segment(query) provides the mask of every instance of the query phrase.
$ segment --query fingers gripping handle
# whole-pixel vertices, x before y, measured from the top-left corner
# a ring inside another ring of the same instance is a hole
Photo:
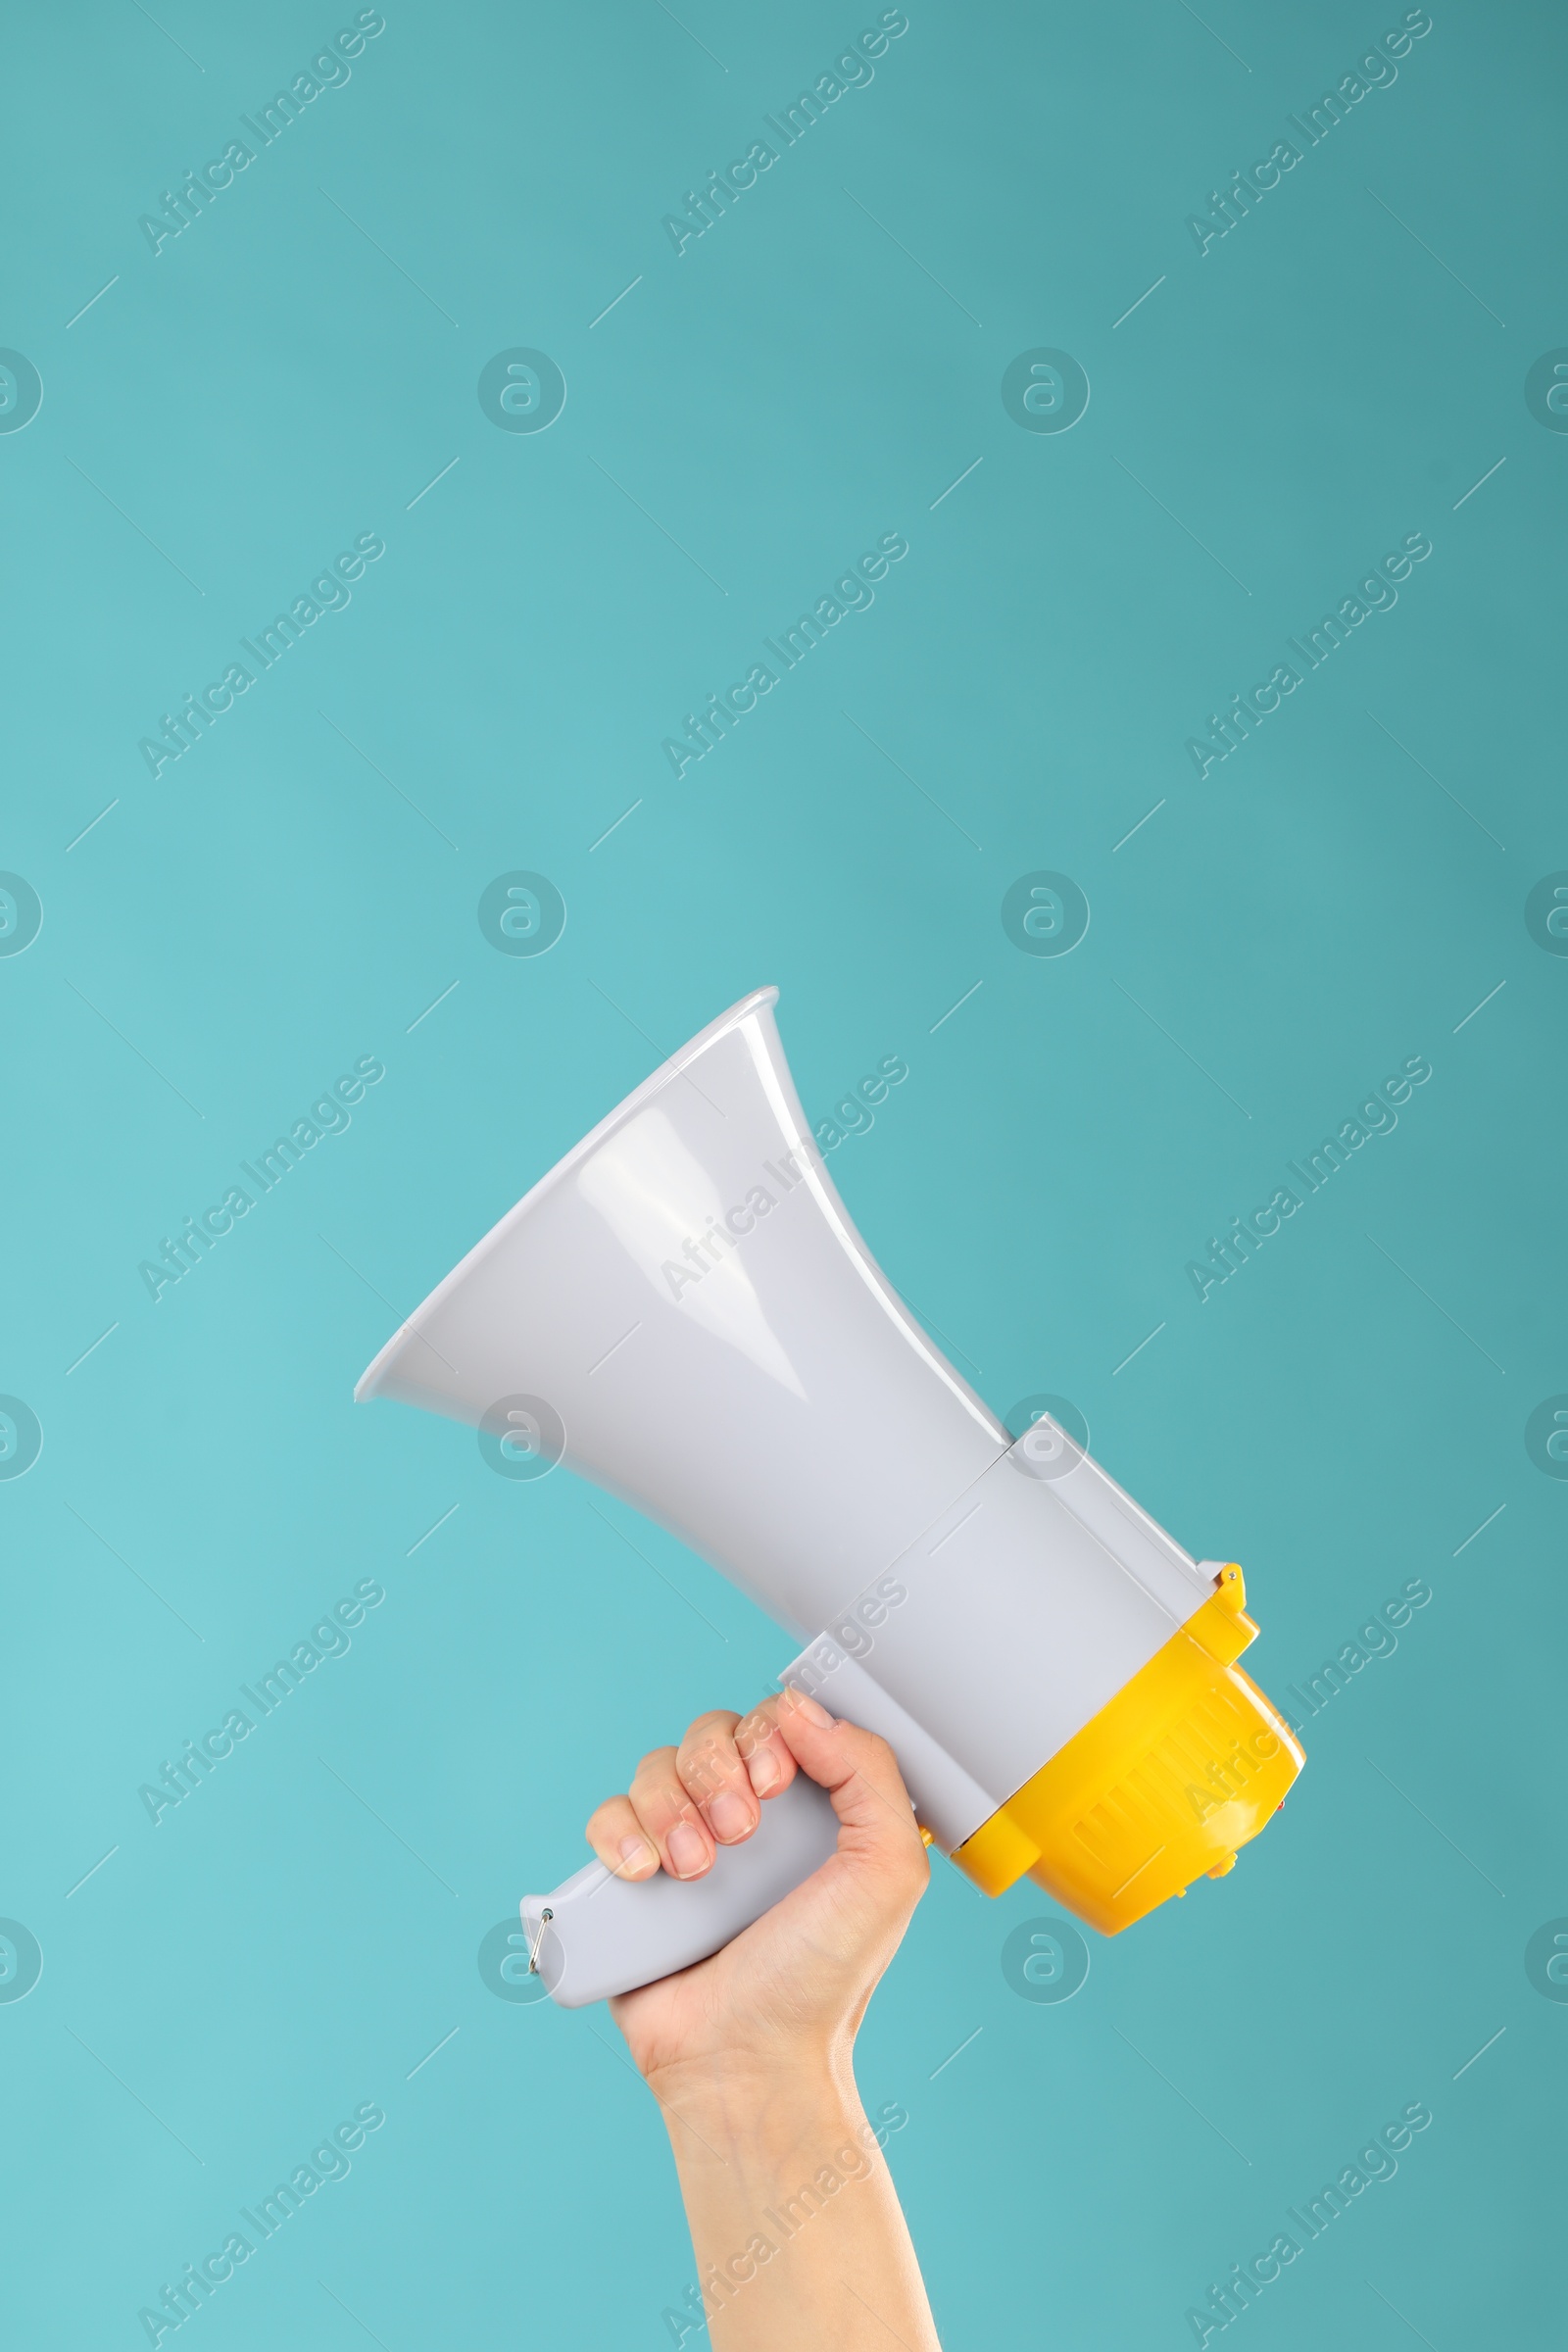
[[[712,1955],[811,1874],[836,1850],[838,1824],[830,1798],[820,1787],[799,1774],[785,1792],[763,1803],[758,1831],[740,1845],[719,1847],[711,1870],[696,1882],[680,1882],[662,1873],[640,1883],[621,1880],[596,1861],[549,1894],[524,1896],[520,1916],[546,1988],[558,2005],[575,2008],[641,1986]]]

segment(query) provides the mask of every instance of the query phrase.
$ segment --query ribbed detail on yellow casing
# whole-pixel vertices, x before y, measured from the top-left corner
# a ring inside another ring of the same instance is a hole
[[[1024,1874],[1102,1933],[1114,1935],[1203,1875],[1221,1877],[1233,1866],[1237,1850],[1263,1829],[1294,1782],[1305,1758],[1290,1728],[1234,1661],[1258,1631],[1247,1614],[1241,1570],[1233,1565],[1223,1570],[1218,1590],[1095,1717],[952,1856],[986,1892],[999,1894]]]

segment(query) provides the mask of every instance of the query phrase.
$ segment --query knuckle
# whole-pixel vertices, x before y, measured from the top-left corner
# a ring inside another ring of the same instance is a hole
[[[730,1710],[708,1710],[693,1720],[688,1727],[683,1746],[727,1736],[738,1719]]]
[[[719,1787],[733,1776],[735,1765],[733,1748],[727,1740],[709,1739],[691,1750],[682,1752],[678,1765],[679,1777],[694,1793],[706,1792]]]

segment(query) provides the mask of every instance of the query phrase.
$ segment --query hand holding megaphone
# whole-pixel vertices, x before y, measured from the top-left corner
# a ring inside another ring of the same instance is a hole
[[[931,1343],[861,1242],[815,1149],[779,1041],[768,988],[736,1005],[656,1072],[529,1191],[413,1314],[361,1379],[356,1397],[391,1396],[466,1422],[526,1473],[565,1465],[644,1511],[691,1544],[806,1644],[781,1677],[892,1748],[927,1838],[993,1895],[1026,1875],[1102,1932],[1115,1933],[1202,1876],[1221,1877],[1276,1811],[1304,1758],[1288,1726],[1234,1662],[1255,1634],[1235,1564],[1196,1561],[1052,1420],[1014,1441]],[[820,1787],[798,1774],[746,1840],[717,1846],[710,1870],[687,1882],[662,1869],[637,1882],[599,1861],[520,1908],[536,1964],[557,2002],[572,2006],[642,1985],[710,1955],[816,1871],[836,1849],[840,1823]]]
[[[630,1789],[600,1804],[587,1831],[601,1864],[622,1882],[665,1884],[678,1898],[694,1896],[712,1873],[761,1840],[804,1795],[829,1826],[826,1855],[801,1883],[700,1965],[619,1996],[613,2009],[639,2070],[657,2079],[662,2068],[718,2065],[738,2049],[782,2055],[793,2049],[827,2050],[863,2007],[895,1950],[930,1876],[927,1855],[895,1757],[883,1740],[834,1719],[807,1694],[786,1691],[742,1718],[719,1711],[696,1719],[677,1747],[659,1748],[640,1762]]]

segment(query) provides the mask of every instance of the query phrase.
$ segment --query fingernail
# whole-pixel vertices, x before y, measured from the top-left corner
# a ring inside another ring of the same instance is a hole
[[[678,1878],[688,1878],[701,1872],[707,1866],[708,1858],[706,1842],[697,1829],[689,1823],[680,1822],[670,1831],[666,1842],[670,1861]]]
[[[731,1790],[725,1790],[716,1795],[707,1808],[710,1826],[720,1842],[734,1842],[744,1838],[753,1827],[753,1817],[751,1809],[739,1794]]]
[[[771,1747],[763,1745],[754,1750],[747,1760],[749,1774],[755,1793],[762,1797],[776,1786],[781,1776],[781,1766]]]
[[[826,1730],[836,1728],[834,1718],[813,1698],[795,1686],[790,1686],[787,1693],[797,1710],[815,1728]]]
[[[657,1854],[646,1839],[638,1836],[629,1835],[620,1841],[619,1851],[622,1864],[627,1872],[640,1870],[650,1861],[657,1861]]]

